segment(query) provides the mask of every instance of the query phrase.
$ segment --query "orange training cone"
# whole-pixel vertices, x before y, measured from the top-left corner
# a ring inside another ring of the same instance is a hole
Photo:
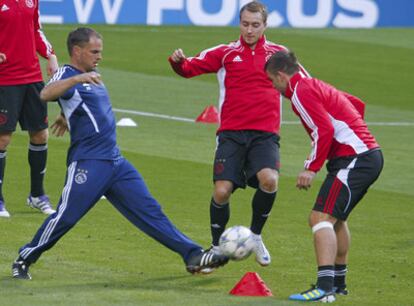
[[[212,105],[206,107],[202,113],[197,117],[195,121],[197,122],[208,123],[219,123],[219,115],[218,111],[216,107]]]
[[[253,272],[247,272],[242,278],[229,293],[233,295],[242,296],[273,296],[271,291],[257,273]]]

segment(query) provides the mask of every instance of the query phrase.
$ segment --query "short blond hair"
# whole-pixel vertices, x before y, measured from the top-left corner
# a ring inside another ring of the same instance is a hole
[[[246,10],[253,13],[261,13],[263,20],[264,23],[267,23],[267,19],[268,15],[267,7],[265,5],[258,1],[253,1],[249,3],[248,3],[241,8],[240,11],[239,17],[241,21],[241,16],[244,11]]]

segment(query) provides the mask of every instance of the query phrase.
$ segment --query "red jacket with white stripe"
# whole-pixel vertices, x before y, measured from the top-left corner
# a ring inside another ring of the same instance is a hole
[[[0,53],[6,54],[6,61],[0,64],[0,85],[16,85],[33,83],[42,81],[42,76],[39,61],[36,52],[38,52],[42,57],[47,58],[53,53],[52,47],[45,37],[40,28],[39,17],[38,0],[23,0],[19,1],[13,0],[0,0]]]
[[[280,125],[280,93],[274,89],[264,70],[264,66],[268,58],[274,53],[281,50],[287,49],[283,46],[267,41],[263,35],[257,43],[255,50],[251,50],[241,37],[235,42],[225,45],[220,45],[203,51],[195,57],[191,57],[178,64],[169,59],[172,67],[177,74],[187,78],[206,73],[217,73],[220,89],[219,105],[220,115],[220,124],[218,132],[225,130],[255,130],[275,133],[279,133]]]
[[[312,150],[310,155],[305,162],[305,169],[316,172],[320,170],[326,159],[332,159],[340,157],[357,155],[380,146],[370,132],[363,118],[365,105],[360,99],[351,95],[338,90],[332,86],[324,82],[314,78],[307,77],[303,73],[299,72],[294,75],[290,80],[285,94],[292,102],[293,111],[299,116],[304,126],[312,140]]]

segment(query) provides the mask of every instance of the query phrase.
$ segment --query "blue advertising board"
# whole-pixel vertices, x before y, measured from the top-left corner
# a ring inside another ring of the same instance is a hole
[[[234,26],[238,24],[238,14],[240,7],[252,0],[40,0],[41,23],[78,23],[82,24],[93,23],[120,24],[167,25]],[[328,27],[347,28],[398,27],[414,27],[414,0],[263,0],[269,11],[268,27],[279,27],[322,28]]]

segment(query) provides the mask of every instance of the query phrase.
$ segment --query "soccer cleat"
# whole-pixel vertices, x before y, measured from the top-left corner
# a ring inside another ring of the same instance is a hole
[[[4,201],[0,200],[0,217],[6,217],[6,218],[10,217],[10,215],[8,211],[7,211],[5,206]]]
[[[217,254],[207,251],[203,251],[197,255],[194,256],[189,259],[186,264],[186,268],[188,272],[193,274],[196,273],[201,272],[201,270],[208,268],[217,268],[226,264],[229,260],[230,259],[226,256]]]
[[[29,269],[29,264],[22,260],[16,260],[12,265],[12,274],[13,278],[22,279],[26,279],[30,280],[31,278],[31,276],[28,271]]]
[[[252,233],[252,238],[255,243],[254,251],[256,255],[256,261],[262,266],[268,266],[271,262],[271,258],[270,254],[264,244],[261,235],[253,234]]]
[[[325,303],[331,303],[335,301],[336,300],[334,292],[326,292],[323,290],[313,285],[310,289],[303,292],[302,293],[294,294],[289,297],[289,300],[308,302],[312,302],[315,301]]]
[[[48,196],[47,195],[43,195],[38,197],[32,197],[30,194],[27,200],[27,205],[31,207],[31,208],[35,208],[39,210],[43,213],[47,215],[50,215],[56,212],[53,210]]]
[[[333,287],[333,292],[334,292],[339,295],[348,295],[348,291],[346,287]]]
[[[211,253],[213,254],[220,255],[221,255],[220,251],[219,246],[215,246],[213,245],[208,249],[205,251]],[[216,268],[204,268],[200,270],[200,273],[205,274],[209,274],[213,272]]]

